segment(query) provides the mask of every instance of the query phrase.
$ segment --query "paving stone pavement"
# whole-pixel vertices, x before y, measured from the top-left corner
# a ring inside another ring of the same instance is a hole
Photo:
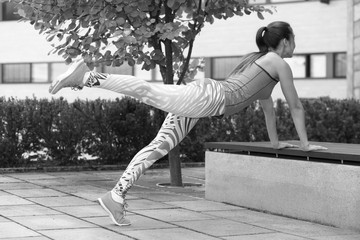
[[[255,211],[240,207],[206,200],[204,196],[205,171],[203,167],[182,169],[184,183],[195,183],[199,185],[179,188],[162,187],[160,183],[169,183],[169,169],[157,169],[149,170],[136,184],[129,192],[127,200],[128,206],[127,218],[132,222],[132,226],[120,227],[113,224],[103,209],[97,204],[96,199],[113,187],[122,171],[94,171],[60,172],[16,173],[4,173],[0,175],[0,240],[6,239],[27,240],[44,240],[48,239],[59,240],[86,240],[117,239],[126,240],[130,239],[149,240],[213,240],[217,239],[230,240],[360,240],[360,233],[352,231]]]

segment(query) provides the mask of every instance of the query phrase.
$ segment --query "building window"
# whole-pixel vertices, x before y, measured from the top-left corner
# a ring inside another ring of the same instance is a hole
[[[30,83],[31,77],[31,71],[30,64],[4,64],[3,67],[3,82],[6,83]]]
[[[58,76],[64,73],[68,69],[69,65],[67,65],[63,62],[58,62],[60,63],[50,63],[50,80],[51,82],[55,80]]]
[[[249,4],[253,4],[257,5],[260,4],[264,4],[269,3],[269,0],[249,0]]]
[[[221,57],[219,58],[214,58],[213,57],[211,66],[212,64],[211,78],[218,80],[222,80],[226,78],[237,65],[239,64],[241,57]]]
[[[6,3],[2,3],[2,20],[4,21],[8,21],[17,20],[21,19],[21,16],[17,14],[17,10],[15,6],[16,3],[10,2],[4,2]]]
[[[338,78],[344,78],[346,77],[347,67],[347,63],[346,65],[347,58],[346,53],[335,53],[334,56],[334,76]]]
[[[152,80],[152,72],[153,70],[148,71],[146,70],[141,69],[142,67],[142,65],[134,65],[134,76],[136,76],[136,77],[141,79],[148,80],[146,81]]]
[[[105,65],[99,68],[100,69],[103,69],[103,72],[105,72],[111,74],[116,74],[129,75],[133,75],[133,67],[129,66],[125,61],[121,66],[115,67],[107,66]],[[101,72],[102,70],[100,71]]]
[[[287,3],[300,2],[304,2],[307,0],[271,0],[268,2],[273,4],[282,3]]]
[[[260,5],[265,4],[276,4],[287,3],[302,2],[309,1],[307,0],[249,0],[249,4],[256,4],[254,5],[262,4]],[[329,0],[324,0],[322,1],[326,2]],[[319,0],[321,1],[323,0]]]
[[[295,78],[305,78],[306,76],[306,56],[304,55],[295,55],[291,58],[286,58],[285,60],[289,65],[292,70],[294,79]]]
[[[31,64],[31,78],[33,83],[44,83],[48,82],[49,78],[48,80],[49,73],[48,75],[48,64],[46,63],[35,63]]]
[[[155,68],[156,69],[151,70],[153,71],[153,80],[159,82],[163,82],[163,78],[161,74],[160,68],[157,64]]]
[[[310,77],[313,78],[325,78],[326,76],[326,55],[324,54],[314,54],[310,55]]]

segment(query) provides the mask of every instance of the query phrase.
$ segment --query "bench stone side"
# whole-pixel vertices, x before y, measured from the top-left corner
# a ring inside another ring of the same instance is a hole
[[[206,151],[205,164],[206,179],[205,194],[207,199],[259,210],[310,221],[349,229],[360,230],[360,166],[355,166],[304,161],[236,154]]]

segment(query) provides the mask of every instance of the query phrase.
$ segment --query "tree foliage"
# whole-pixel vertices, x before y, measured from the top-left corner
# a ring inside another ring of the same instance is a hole
[[[192,49],[195,38],[207,22],[211,24],[217,19],[226,19],[235,16],[242,16],[254,12],[263,20],[262,12],[272,12],[262,6],[249,5],[247,0],[139,0],[135,1],[131,0],[12,0],[16,5],[21,16],[29,21],[41,33],[46,35],[47,40],[53,43],[52,53],[60,54],[69,63],[75,58],[81,56],[91,69],[101,63],[110,66],[119,66],[126,62],[131,66],[137,64],[142,65],[142,69],[149,70],[158,65],[165,83],[173,83],[174,73],[178,76],[180,82],[188,76]]]
[[[90,69],[100,64],[104,64],[108,66],[119,66],[126,62],[131,66],[142,65],[142,69],[149,70],[158,66],[165,84],[174,84],[174,74],[178,75],[178,85],[195,75],[199,62],[190,63],[192,50],[195,38],[207,22],[211,24],[217,19],[225,19],[236,16],[248,15],[255,11],[259,18],[263,19],[262,12],[272,12],[261,6],[249,5],[247,0],[113,0],[10,0],[17,6],[19,15],[30,22],[41,34],[45,34],[48,41],[52,42],[53,48],[52,53],[61,55],[68,64],[75,58],[82,57]],[[171,181],[172,185],[182,185],[177,177],[182,175],[177,173],[180,169],[176,158],[170,157]]]

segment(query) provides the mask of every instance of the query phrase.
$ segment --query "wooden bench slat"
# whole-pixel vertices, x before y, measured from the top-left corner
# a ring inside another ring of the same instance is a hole
[[[349,161],[357,164],[360,163],[360,144],[333,143],[325,142],[311,142],[311,144],[320,145],[328,148],[327,150],[313,151],[306,152],[301,150],[297,148],[287,148],[279,150],[273,149],[269,142],[208,142],[204,144],[206,149],[219,149],[228,150],[232,152],[240,152],[259,153],[276,155],[293,156],[301,157],[306,158],[310,160],[323,159],[342,161]],[[296,145],[300,145],[300,141],[284,141]]]

